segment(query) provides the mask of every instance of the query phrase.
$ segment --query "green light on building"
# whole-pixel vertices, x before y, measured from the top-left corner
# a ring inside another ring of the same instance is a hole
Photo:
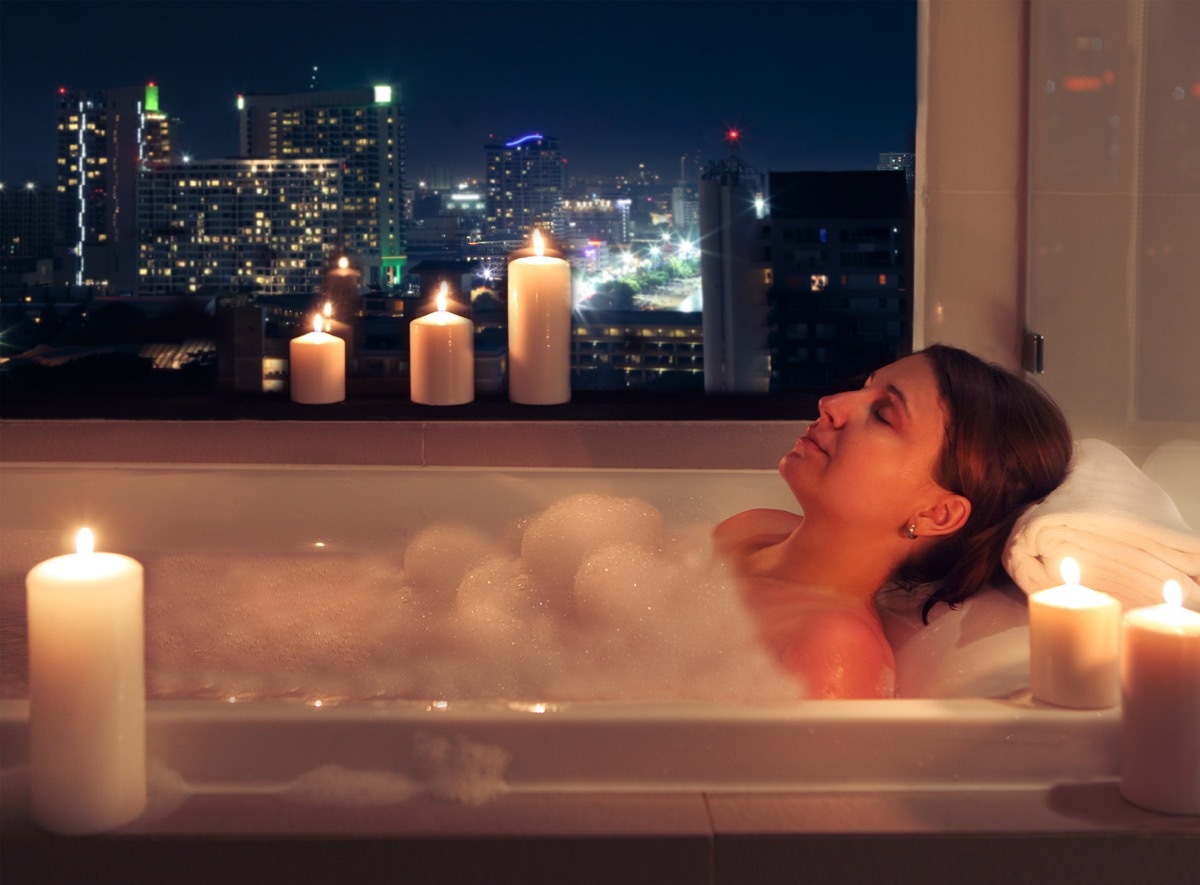
[[[146,112],[159,112],[159,90],[156,84],[150,83],[146,85],[144,103]]]
[[[389,85],[376,85],[374,88],[375,102],[382,104],[390,104],[392,101],[392,87]]]
[[[407,261],[407,255],[393,256],[385,256],[382,256],[383,277],[391,285],[398,285],[404,275],[404,268]]]

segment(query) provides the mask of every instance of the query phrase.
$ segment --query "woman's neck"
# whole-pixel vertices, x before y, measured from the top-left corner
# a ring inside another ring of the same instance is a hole
[[[878,590],[887,583],[899,563],[900,551],[889,545],[880,545],[877,535],[869,539],[843,527],[827,527],[808,519],[779,543],[758,551],[753,571],[764,577],[775,578],[818,590],[826,589],[830,592],[871,605]]]

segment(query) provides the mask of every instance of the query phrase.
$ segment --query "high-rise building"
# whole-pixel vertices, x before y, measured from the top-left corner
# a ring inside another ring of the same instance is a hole
[[[148,167],[171,160],[170,120],[159,106],[158,87],[152,83],[145,86],[86,92],[59,89],[56,110],[56,185],[57,199],[56,248],[62,280],[78,285],[89,284],[104,285],[119,291],[132,290],[136,283],[138,250],[136,206],[139,174]]]
[[[257,160],[227,159],[156,166],[142,173],[139,207],[142,236],[138,293],[151,295],[186,294],[208,289],[244,291],[264,295],[304,294],[318,291],[328,258],[340,245],[342,163],[333,159]]]
[[[882,152],[878,154],[877,171],[891,171],[896,170],[905,172],[907,186],[910,194],[914,193],[915,183],[915,154],[910,152]]]
[[[491,234],[505,231],[528,237],[534,226],[549,231],[556,236],[564,235],[564,226],[562,201],[565,182],[565,169],[557,138],[534,133],[505,142],[486,143],[486,231]]]
[[[609,244],[628,244],[631,238],[630,217],[631,200],[627,198],[592,197],[562,200],[564,228],[560,233],[560,238],[590,238]]]
[[[911,202],[901,170],[841,172],[772,172],[769,177],[770,231],[769,248],[772,283],[768,293],[772,390],[839,386],[903,355],[911,347],[912,329],[911,276]]]
[[[699,217],[703,314],[704,389],[709,393],[766,392],[769,385],[766,292],[770,283],[769,244],[763,244],[763,205],[760,174],[732,153],[726,160],[712,162],[703,175],[699,187]]]
[[[29,183],[17,186],[0,185],[0,267],[5,271],[31,270],[38,260],[53,258],[55,222],[55,191]]]
[[[404,124],[399,97],[391,86],[381,85],[366,89],[238,96],[241,157],[284,161],[334,159],[342,162],[341,241],[337,247],[349,255],[367,285],[388,286],[400,283],[406,262],[404,216]]]
[[[693,237],[697,235],[699,224],[699,201],[696,186],[690,182],[680,181],[673,186],[671,193],[671,207],[673,226],[680,236]]]

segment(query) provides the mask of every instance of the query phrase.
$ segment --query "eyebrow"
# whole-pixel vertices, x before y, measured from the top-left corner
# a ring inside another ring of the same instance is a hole
[[[908,405],[907,398],[902,390],[892,383],[888,383],[884,385],[884,391],[901,405],[906,416],[911,420],[912,416]],[[872,372],[867,378],[864,383],[864,387],[869,385],[876,378],[876,373]]]
[[[889,383],[885,385],[885,390],[895,399],[900,403],[907,417],[911,420],[912,416],[908,406],[907,399],[904,393],[897,387],[893,384]]]

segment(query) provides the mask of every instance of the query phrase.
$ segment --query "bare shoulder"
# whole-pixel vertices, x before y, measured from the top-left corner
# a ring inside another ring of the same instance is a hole
[[[724,520],[713,530],[713,543],[719,551],[729,553],[736,552],[777,542],[793,532],[804,521],[802,516],[788,511],[764,508],[759,508],[740,512]]]
[[[775,638],[782,665],[788,670],[801,678],[811,698],[860,698],[889,697],[894,694],[895,663],[893,654],[880,627],[856,612],[839,607],[818,607],[807,610],[802,620],[793,622],[788,636]]]

